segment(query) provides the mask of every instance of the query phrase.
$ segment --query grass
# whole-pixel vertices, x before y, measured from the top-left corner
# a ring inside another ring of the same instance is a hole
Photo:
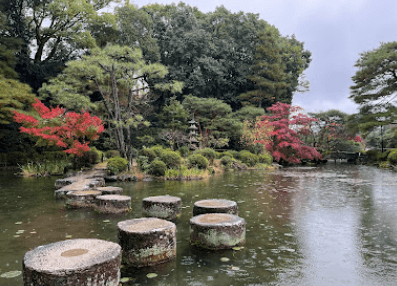
[[[20,165],[19,167],[21,171],[21,175],[24,177],[36,177],[54,175],[63,175],[65,169],[68,165],[70,163],[66,160],[60,160],[58,161],[34,162],[30,162],[24,165]]]

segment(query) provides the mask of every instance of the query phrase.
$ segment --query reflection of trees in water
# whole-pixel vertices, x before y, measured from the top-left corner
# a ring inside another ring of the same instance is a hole
[[[397,214],[397,206],[395,203],[397,200],[396,185],[397,187],[397,179],[394,174],[384,170],[378,170],[374,169],[372,176],[374,180],[373,185],[361,188],[362,194],[362,211],[360,232],[361,236],[362,250],[362,255],[364,259],[364,264],[367,269],[376,276],[383,277],[385,283],[391,279],[395,279],[397,275],[396,273],[397,257]]]

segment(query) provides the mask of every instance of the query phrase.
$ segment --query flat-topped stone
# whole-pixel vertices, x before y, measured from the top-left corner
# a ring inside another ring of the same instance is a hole
[[[106,286],[119,284],[120,275],[121,253],[121,247],[117,244],[112,242],[96,239],[73,239],[40,246],[26,253],[23,260],[23,275],[24,285],[34,286],[38,285],[43,286],[57,285],[62,286],[71,285],[75,286],[90,285],[102,285]]]
[[[82,208],[93,207],[95,202],[96,197],[101,195],[102,193],[101,191],[93,190],[83,190],[81,191],[71,191],[66,194],[67,199],[66,204],[68,207],[75,208]]]
[[[66,194],[69,192],[74,191],[82,191],[104,186],[106,184],[105,183],[104,179],[98,178],[94,178],[96,179],[85,179],[79,180],[71,184],[65,186],[55,191],[55,198],[58,199],[66,198]]]
[[[176,227],[174,223],[164,220],[156,218],[140,218],[118,222],[118,242],[122,248],[123,261],[131,266],[138,267],[151,266],[169,261],[175,258],[176,254]]]
[[[98,211],[104,213],[122,213],[127,212],[131,210],[131,197],[122,195],[100,195],[95,198],[95,204],[94,208]]]
[[[178,197],[171,196],[165,195],[167,196],[156,196],[148,197],[143,199],[143,215],[149,217],[155,217],[168,220],[175,220],[180,216],[181,212],[181,199]]]
[[[238,210],[237,203],[233,201],[222,199],[208,199],[206,200],[201,200],[194,203],[193,212],[193,216],[209,213],[227,213],[231,214],[238,215]]]
[[[192,245],[209,249],[229,249],[245,243],[246,229],[245,230],[246,223],[244,219],[232,214],[218,213],[211,213],[207,214],[201,214],[190,219],[190,240]]]
[[[110,186],[107,186],[103,187],[98,187],[95,189],[102,192],[102,195],[121,195],[123,192],[123,188],[119,187]]]

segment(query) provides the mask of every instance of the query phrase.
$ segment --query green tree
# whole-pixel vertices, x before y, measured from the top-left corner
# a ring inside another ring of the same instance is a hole
[[[10,32],[10,28],[7,24],[7,20],[5,15],[0,11],[0,74],[1,74],[8,78],[17,78],[17,73],[15,72],[15,68],[17,61],[17,53],[19,50],[21,45],[21,41],[13,36]]]
[[[109,45],[102,49],[96,48],[91,50],[89,55],[83,56],[81,60],[70,61],[62,74],[51,80],[49,85],[44,84],[40,91],[42,95],[51,95],[55,103],[60,103],[69,108],[77,110],[86,109],[99,109],[98,113],[102,113],[103,119],[108,122],[108,129],[112,132],[115,139],[117,148],[121,156],[131,159],[133,155],[131,140],[131,130],[142,124],[148,126],[149,122],[145,121],[141,114],[150,100],[152,86],[148,86],[148,81],[153,78],[163,78],[167,73],[167,69],[160,64],[146,64],[142,56],[141,50],[113,45]],[[178,83],[156,87],[165,90],[179,91],[182,86]],[[99,101],[91,102],[90,97],[95,93],[99,93]]]
[[[356,117],[359,121],[359,125],[360,129],[365,135],[374,128],[380,126],[384,126],[389,124],[397,119],[396,99],[397,93],[397,42],[391,42],[387,43],[382,43],[378,48],[362,53],[357,61],[355,65],[358,69],[352,79],[355,84],[350,87],[351,91],[350,98],[356,103],[360,105],[360,116]]]
[[[194,115],[195,120],[199,122],[200,143],[202,148],[212,146],[217,148],[222,147],[227,145],[231,137],[239,137],[243,124],[233,117],[232,109],[229,105],[218,99],[212,98],[201,98],[190,95],[186,96],[182,104],[192,115]]]
[[[81,56],[82,51],[95,46],[95,40],[87,29],[88,24],[92,19],[98,15],[98,11],[107,5],[112,0],[45,0],[41,1],[29,0],[1,0],[0,4],[2,11],[7,17],[7,24],[14,29],[9,33],[23,41],[22,48],[18,56],[18,63],[16,69],[20,76],[21,81],[29,84],[34,90],[38,89],[48,76],[54,76],[60,72],[68,60]],[[36,49],[29,49],[33,44]]]
[[[13,79],[8,79],[0,75],[0,91],[1,89],[0,98],[0,124],[8,124],[14,121],[13,120],[14,112],[25,113],[31,110],[30,105],[36,101],[34,101],[35,95],[31,92],[31,88],[27,85],[22,83],[17,80]]]

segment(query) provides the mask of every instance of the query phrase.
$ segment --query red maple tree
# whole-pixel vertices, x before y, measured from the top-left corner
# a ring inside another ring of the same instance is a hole
[[[100,118],[91,115],[87,112],[78,113],[72,112],[66,112],[65,109],[58,106],[54,108],[49,108],[36,98],[36,103],[32,104],[33,108],[38,112],[38,119],[30,115],[26,115],[22,113],[14,112],[14,121],[21,123],[20,132],[29,134],[41,138],[49,145],[55,145],[64,148],[68,148],[62,152],[83,156],[84,152],[89,151],[89,140],[94,140],[98,139],[100,134],[104,131],[104,127]]]
[[[302,141],[301,137],[310,133],[309,125],[317,120],[301,113],[295,114],[302,108],[284,103],[277,102],[277,103],[266,109],[273,115],[266,115],[262,116],[260,124],[270,125],[273,129],[271,133],[271,141],[267,143],[265,147],[272,155],[277,162],[284,161],[290,163],[300,163],[302,159],[314,160],[321,159],[321,154],[314,147],[308,146]]]

